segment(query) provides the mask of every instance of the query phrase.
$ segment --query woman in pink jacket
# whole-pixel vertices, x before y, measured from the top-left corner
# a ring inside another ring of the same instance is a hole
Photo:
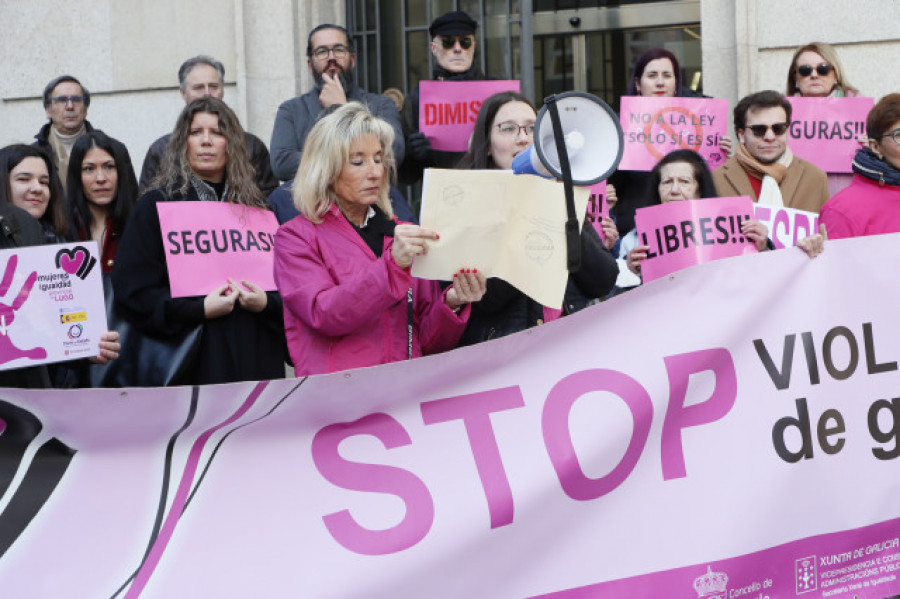
[[[900,232],[900,93],[893,93],[885,96],[876,104],[867,117],[868,148],[858,150],[852,164],[854,174],[851,184],[828,201],[823,207],[820,214],[820,222],[827,227],[829,237],[836,239]]]
[[[274,275],[283,303],[288,347],[297,375],[318,374],[385,363],[452,349],[465,328],[470,302],[479,300],[485,292],[485,277],[479,272],[464,270],[455,275],[453,283],[443,292],[438,282],[412,278],[409,269],[415,256],[427,252],[428,240],[439,238],[434,231],[395,221],[388,195],[389,175],[394,169],[392,128],[358,103],[350,102],[319,121],[308,134],[293,191],[294,203],[301,214],[281,227],[276,235]]]

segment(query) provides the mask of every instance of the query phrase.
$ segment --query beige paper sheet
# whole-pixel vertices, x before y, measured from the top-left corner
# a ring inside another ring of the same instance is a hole
[[[564,186],[559,182],[530,175],[514,175],[511,171],[426,169],[423,183],[421,225],[437,231],[441,239],[429,243],[429,254],[417,257],[412,267],[412,275],[428,279],[451,280],[454,273],[463,268],[476,268],[487,276],[502,278],[541,304],[553,308],[561,308],[568,274],[564,225],[566,218]],[[575,201],[580,227],[583,223],[589,198],[589,190],[575,187]]]

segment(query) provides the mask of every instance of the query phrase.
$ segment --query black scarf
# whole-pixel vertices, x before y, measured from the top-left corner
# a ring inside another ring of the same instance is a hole
[[[855,173],[884,185],[900,186],[900,171],[896,168],[877,156],[871,149],[866,148],[858,150],[852,164],[852,168]]]

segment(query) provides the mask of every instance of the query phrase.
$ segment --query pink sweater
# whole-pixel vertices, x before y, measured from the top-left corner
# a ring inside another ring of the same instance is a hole
[[[850,185],[826,202],[820,213],[820,222],[826,225],[828,239],[834,239],[900,232],[900,186],[883,185],[855,173]]]
[[[274,276],[284,304],[284,318],[288,347],[297,375],[319,374],[386,363],[406,359],[408,355],[407,310],[407,289],[413,285],[414,315],[413,356],[444,351],[454,348],[465,327],[469,312],[468,305],[457,315],[446,305],[438,282],[415,278],[393,261],[390,250],[393,239],[386,238],[382,257],[378,259],[334,205],[317,225],[301,215],[284,224],[277,232],[275,241]]]

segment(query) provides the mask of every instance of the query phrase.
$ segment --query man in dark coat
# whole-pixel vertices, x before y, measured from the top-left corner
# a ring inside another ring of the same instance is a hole
[[[392,145],[396,164],[400,165],[404,156],[404,141],[398,110],[393,101],[384,96],[367,92],[354,83],[353,73],[357,58],[345,28],[334,24],[321,24],[309,33],[307,47],[308,67],[315,81],[313,89],[302,95],[283,102],[278,108],[270,144],[272,169],[278,178],[286,181],[295,177],[301,158],[306,137],[322,112],[332,106],[354,101],[364,103],[374,115],[386,121],[395,130],[395,138]]]
[[[178,72],[180,92],[186,104],[198,98],[211,96],[221,100],[224,95],[224,65],[212,57],[200,55],[189,59],[182,64]],[[265,197],[278,186],[278,182],[271,170],[269,153],[263,141],[245,130],[245,141],[254,171],[257,185]],[[139,185],[141,195],[152,187],[152,181],[158,172],[171,134],[166,134],[154,142],[149,148],[143,164]]]
[[[476,46],[475,33],[479,24],[463,11],[452,11],[441,16],[434,20],[429,29],[431,37],[430,48],[436,62],[433,72],[433,79],[448,81],[470,81],[484,78],[478,70],[474,59]],[[433,150],[428,139],[419,129],[419,87],[417,86],[410,94],[403,108],[403,124],[406,143],[406,157],[399,170],[399,177],[402,183],[413,185],[422,178],[423,170],[430,167],[445,168],[454,168],[464,152],[439,151]]]
[[[36,140],[32,145],[40,148],[50,155],[61,174],[61,185],[65,187],[65,173],[67,172],[69,155],[77,139],[94,129],[86,119],[87,111],[90,104],[90,92],[72,75],[61,75],[48,83],[43,92],[43,105],[49,121],[43,126],[35,136]]]

